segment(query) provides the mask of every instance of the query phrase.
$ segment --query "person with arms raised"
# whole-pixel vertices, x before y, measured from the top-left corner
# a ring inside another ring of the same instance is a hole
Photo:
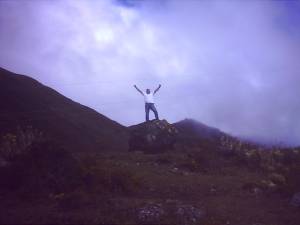
[[[151,109],[155,115],[155,119],[158,120],[159,120],[159,118],[157,110],[155,106],[154,97],[154,96],[156,93],[161,87],[161,85],[157,86],[159,87],[155,89],[152,93],[150,89],[146,89],[146,91],[144,92],[139,89],[136,85],[134,85],[135,89],[144,96],[145,105],[146,121],[149,121],[149,113]]]

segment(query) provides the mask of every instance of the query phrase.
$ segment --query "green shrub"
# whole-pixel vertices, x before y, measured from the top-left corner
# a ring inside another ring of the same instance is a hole
[[[136,171],[133,171],[126,167],[114,164],[112,161],[101,160],[99,161],[88,160],[88,163],[84,162],[83,168],[84,174],[85,172],[84,178],[86,186],[88,189],[99,192],[104,192],[129,194],[133,193],[139,189],[142,185],[142,181],[141,177],[136,174]]]
[[[71,154],[51,141],[46,141],[39,143],[35,143],[30,146],[30,149],[15,157],[11,164],[7,167],[0,169],[0,187],[8,189],[26,189],[28,193],[38,193],[50,191],[59,193],[76,188],[82,182],[82,172],[77,161],[73,158]]]
[[[38,143],[44,140],[43,133],[33,128],[30,126],[27,127],[23,128],[18,127],[13,133],[8,133],[4,135],[0,138],[0,157],[5,160],[10,161],[14,160],[16,157],[29,151],[31,146],[35,143]]]
[[[57,201],[58,206],[62,208],[63,209],[69,210],[81,208],[83,205],[84,204],[88,204],[86,203],[90,202],[91,198],[88,194],[83,191],[79,189],[78,189],[71,192],[56,194],[58,195],[52,195],[51,197]]]

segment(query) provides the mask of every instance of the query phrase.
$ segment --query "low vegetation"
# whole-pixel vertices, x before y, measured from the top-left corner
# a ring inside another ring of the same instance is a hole
[[[145,154],[141,152],[107,153],[70,153],[52,141],[42,138],[40,133],[31,129],[20,129],[18,133],[2,136],[1,159],[7,163],[0,166],[0,224],[50,224],[191,224],[222,225],[226,224],[249,225],[259,224],[266,225],[295,225],[299,218],[299,209],[289,204],[291,196],[299,190],[300,158],[300,149],[273,149],[263,151],[250,145],[244,145],[238,142],[225,141],[221,146],[214,146],[208,143],[205,148],[201,143],[186,147],[179,146],[173,151],[169,151],[159,154]]]

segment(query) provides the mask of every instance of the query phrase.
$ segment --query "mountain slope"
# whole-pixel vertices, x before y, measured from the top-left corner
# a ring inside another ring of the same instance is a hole
[[[233,138],[230,135],[223,132],[216,128],[212,127],[210,127],[196,120],[192,119],[184,119],[173,124],[179,131],[183,139],[196,139],[201,140],[218,141],[223,136],[225,136],[229,138]]]
[[[196,146],[200,147],[204,149],[217,149],[224,145],[224,141],[227,143],[239,143],[240,141],[239,139],[232,136],[219,130],[219,129],[208,126],[196,120],[192,119],[185,119],[180,121],[172,124],[180,132],[177,139],[177,143],[183,146]]]
[[[106,150],[127,149],[127,131],[125,127],[89,108],[73,101],[67,98],[50,88],[27,76],[15,74],[0,67],[0,100],[1,104],[0,113],[0,134],[4,134],[8,132],[13,132],[16,127],[22,127],[32,126],[32,128],[42,132],[45,137],[52,139],[69,149],[84,151],[93,150]],[[114,138],[118,138],[117,143]]]
[[[185,119],[183,120],[182,120],[173,124],[173,125],[185,135],[189,136],[190,137],[205,139],[212,139],[219,138],[223,135],[225,135],[226,134],[217,129],[212,127],[210,127],[196,120],[192,119]]]

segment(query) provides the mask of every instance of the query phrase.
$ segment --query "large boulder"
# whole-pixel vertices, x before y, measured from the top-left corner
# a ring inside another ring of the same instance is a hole
[[[129,151],[142,151],[146,153],[158,153],[174,149],[174,144],[175,144],[178,131],[173,125],[169,123],[165,120],[153,120],[139,124],[129,127],[130,132],[129,145]]]

